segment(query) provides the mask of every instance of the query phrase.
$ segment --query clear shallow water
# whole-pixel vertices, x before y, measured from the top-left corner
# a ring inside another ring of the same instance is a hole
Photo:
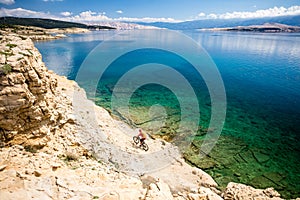
[[[222,76],[225,85],[227,98],[227,115],[225,125],[218,143],[208,157],[199,160],[199,148],[203,140],[210,115],[210,102],[205,85],[201,82],[195,81],[195,85],[201,92],[196,93],[200,101],[201,118],[199,131],[190,148],[185,150],[184,155],[189,162],[202,168],[213,176],[218,183],[223,187],[230,181],[243,182],[260,188],[269,187],[275,187],[285,198],[300,196],[300,168],[300,127],[300,34],[267,34],[187,31],[186,33],[204,47],[216,64]],[[36,43],[48,68],[73,80],[81,64],[89,52],[102,41],[115,33],[111,31],[72,36],[65,39],[47,42]],[[138,89],[131,98],[131,121],[148,130],[147,122],[149,109],[153,104],[158,104],[164,107],[168,116],[165,126],[159,130],[150,130],[154,133],[158,133],[168,139],[172,138],[180,114],[177,100],[170,91],[157,85],[149,85]],[[111,90],[117,78],[112,70],[100,83],[98,89],[99,96],[94,99],[96,103],[110,109]],[[163,60],[175,59],[163,54],[156,54],[149,49],[148,52],[138,52],[132,55],[132,59],[122,60],[116,66],[124,66],[133,60],[146,59],[143,55],[147,55],[150,61],[154,55]],[[190,81],[193,82],[193,76],[186,64],[175,60],[185,73],[190,74]],[[87,81],[82,85],[87,91],[93,81]]]

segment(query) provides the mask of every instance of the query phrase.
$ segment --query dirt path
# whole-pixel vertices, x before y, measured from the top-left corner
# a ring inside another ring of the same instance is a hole
[[[69,98],[73,100],[73,113],[74,117],[80,126],[80,131],[77,133],[83,146],[95,153],[96,158],[105,162],[110,162],[119,170],[128,174],[142,177],[150,176],[161,179],[170,185],[171,189],[178,190],[188,190],[202,186],[217,186],[214,180],[206,173],[200,169],[191,166],[185,163],[179,152],[177,147],[167,142],[157,139],[155,140],[148,137],[146,141],[150,149],[146,152],[133,144],[132,137],[137,134],[137,130],[135,130],[123,122],[113,119],[105,109],[97,106],[91,101],[86,99],[86,95],[83,89],[79,88],[74,81],[72,86],[67,86],[71,83],[68,79],[64,81],[59,81],[58,87],[66,87],[73,88],[73,91],[69,89],[66,93]]]

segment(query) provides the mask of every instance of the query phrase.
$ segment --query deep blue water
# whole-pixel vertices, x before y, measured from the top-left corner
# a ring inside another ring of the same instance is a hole
[[[250,33],[214,32],[202,32],[194,30],[184,32],[204,48],[215,63],[222,77],[226,91],[227,101],[226,121],[219,142],[211,153],[211,157],[203,160],[196,160],[193,151],[186,153],[187,160],[209,172],[221,186],[230,181],[243,182],[258,187],[276,187],[286,198],[299,196],[300,166],[300,70],[300,34],[285,34],[281,33],[275,34]],[[99,43],[117,33],[113,31],[102,31],[86,34],[72,35],[67,38],[59,40],[35,43],[36,47],[40,50],[47,67],[59,74],[66,76],[70,79],[75,79],[77,72],[85,58]],[[110,89],[126,68],[126,66],[142,63],[157,59],[171,63],[182,73],[188,76],[194,88],[198,88],[200,92],[196,92],[199,99],[204,103],[200,105],[201,119],[200,126],[206,127],[209,121],[210,109],[210,102],[203,82],[193,75],[194,73],[184,61],[160,51],[149,49],[134,52],[123,59],[115,63],[115,69],[107,72],[98,88],[98,97],[96,103],[109,109]],[[167,107],[167,114],[175,113],[178,108],[178,103],[170,91],[155,85],[140,88],[133,96],[131,102],[133,107],[140,111],[137,115],[142,115],[143,107],[149,107],[154,104],[159,104]],[[194,141],[192,149],[197,153],[197,147],[202,141],[201,133]],[[174,122],[179,117],[175,114],[169,118],[173,121],[167,128],[174,128]],[[88,90],[88,81],[81,86]],[[133,121],[138,119],[133,114]]]
[[[227,93],[228,103],[242,108],[248,103],[249,113],[253,110],[266,118],[273,118],[278,120],[275,125],[279,128],[289,126],[292,131],[300,137],[300,130],[297,125],[300,121],[299,115],[300,111],[300,50],[299,46],[300,42],[300,34],[290,34],[234,33],[223,32],[221,33],[206,33],[190,32],[189,35],[194,38],[207,50],[215,62],[222,75]]]

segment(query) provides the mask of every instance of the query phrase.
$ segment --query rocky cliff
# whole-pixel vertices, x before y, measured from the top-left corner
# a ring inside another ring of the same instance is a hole
[[[46,68],[37,49],[34,46],[30,39],[26,39],[16,36],[2,36],[0,48],[0,61],[1,65],[0,72],[0,137],[3,145],[20,144],[24,146],[32,146],[32,148],[40,148],[46,145],[49,139],[48,134],[56,128],[63,125],[62,122],[64,117],[65,110],[59,106],[59,98],[56,98],[57,94],[56,88],[57,86],[57,81]]]
[[[123,123],[112,119],[108,112],[87,99],[84,91],[74,82],[48,71],[41,59],[41,55],[30,40],[19,36],[6,34],[1,36],[0,75],[0,199],[143,199],[147,200],[162,199],[192,200],[247,199],[280,199],[278,193],[271,188],[264,190],[259,190],[240,184],[230,183],[223,193],[217,189],[217,185],[211,177],[200,169],[187,165],[181,157],[176,147],[164,141],[148,139],[147,143],[151,149],[147,153],[132,144],[131,140],[135,130]],[[153,152],[163,152],[162,157],[174,160],[159,170],[143,170],[150,166],[156,166],[158,158],[142,161],[143,156],[149,157]],[[132,173],[138,170],[144,173]]]

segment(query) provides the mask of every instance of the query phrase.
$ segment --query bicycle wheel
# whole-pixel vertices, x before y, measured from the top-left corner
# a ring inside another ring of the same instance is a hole
[[[149,148],[147,144],[145,142],[144,144],[143,142],[142,147],[145,151],[148,151]]]
[[[134,135],[133,140],[135,143],[136,144],[140,143],[139,142],[139,139],[136,135],[135,137]]]

